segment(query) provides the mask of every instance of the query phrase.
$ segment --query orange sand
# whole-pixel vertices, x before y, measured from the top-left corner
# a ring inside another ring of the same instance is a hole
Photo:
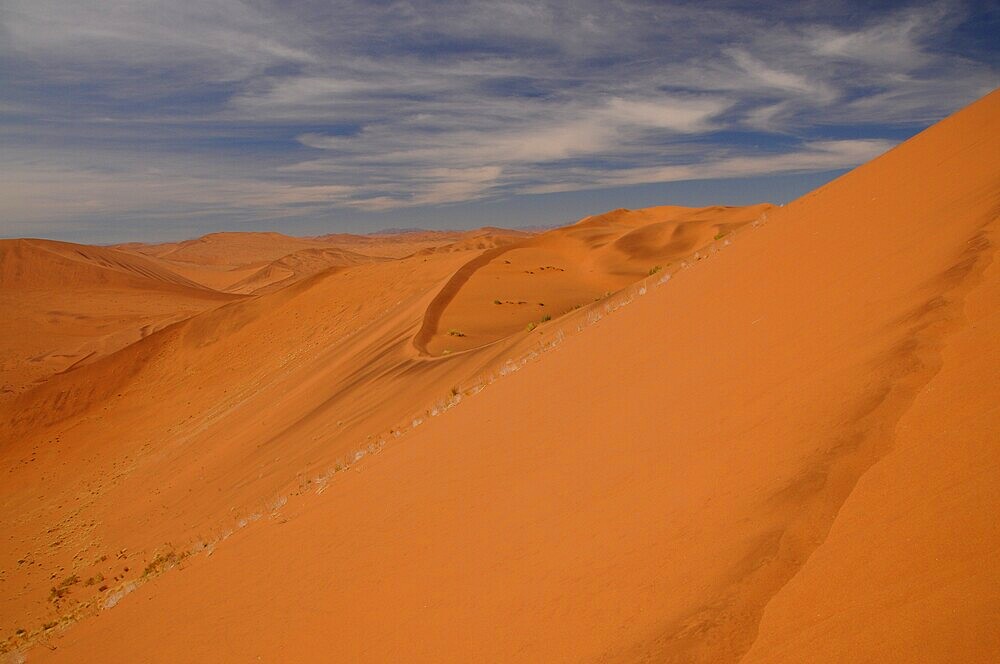
[[[992,661],[1000,648],[999,476],[1000,270],[993,258],[1000,201],[1000,93],[994,93],[885,155],[784,207],[616,212],[533,238],[508,237],[331,268],[277,286],[211,306],[75,369],[51,376],[2,403],[0,453],[0,639],[37,662],[368,661],[790,661]],[[518,298],[552,305],[552,318],[529,333],[517,304]],[[367,246],[337,247],[371,257],[393,257]],[[229,267],[279,259],[246,254]],[[638,281],[625,294],[604,292]]]

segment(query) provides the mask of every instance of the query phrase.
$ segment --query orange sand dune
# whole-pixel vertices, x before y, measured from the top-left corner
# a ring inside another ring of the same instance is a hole
[[[433,253],[465,251],[484,251],[512,244],[532,236],[532,234],[520,231],[490,228],[484,228],[464,234],[453,241],[449,243],[422,249],[415,253],[425,255]]]
[[[508,243],[531,235],[531,233],[522,231],[486,227],[470,231],[415,231],[392,233],[381,233],[369,235],[332,234],[315,238],[330,245],[353,250],[361,253],[398,258],[407,256],[417,252],[449,247],[454,250],[469,250],[479,248],[483,249]]]
[[[450,363],[430,363],[418,357],[410,344],[431,295],[468,257],[467,251],[368,263],[321,273],[275,292],[235,302],[163,329],[119,351],[21,394],[0,412],[6,427],[0,458],[12,474],[5,496],[19,507],[0,512],[0,525],[18,544],[0,552],[0,569],[20,567],[24,582],[15,593],[0,597],[0,622],[19,618],[32,624],[74,615],[101,597],[100,584],[75,588],[70,598],[50,598],[53,576],[125,580],[139,578],[166,542],[181,546],[213,538],[276,497],[297,489],[300,475],[326,473],[383,435],[453,397],[452,390],[492,360],[491,356],[469,356]],[[119,563],[117,554],[124,549],[132,562]]]
[[[245,293],[252,291],[246,284],[255,284],[259,287],[293,276],[296,270],[287,270],[273,264],[299,252],[329,248],[329,244],[315,239],[291,237],[279,233],[237,232],[211,233],[195,239],[180,242],[156,244],[128,243],[115,247],[122,250],[155,258],[168,269],[210,288]]]
[[[430,304],[416,342],[420,349],[434,355],[483,345],[577,309],[646,276],[674,267],[684,259],[698,260],[708,247],[744,225],[762,218],[771,207],[765,204],[739,208],[714,207],[698,209],[667,206],[636,211],[618,210],[481,254],[461,268]]]
[[[383,258],[370,256],[334,247],[304,249],[284,256],[268,264],[252,274],[229,286],[224,290],[235,293],[255,293],[272,292],[305,278],[333,268],[387,260]]]
[[[135,287],[143,289],[155,288],[175,290],[179,287],[201,289],[198,284],[162,267],[157,262],[110,248],[88,246],[47,240],[23,239],[19,240],[0,240],[0,285],[6,290],[34,290],[72,286],[93,287],[106,286]]]
[[[231,266],[272,261],[299,250],[323,246],[322,242],[308,238],[298,238],[270,232],[222,232],[209,234],[196,239],[179,242],[147,245],[135,243],[118,246],[127,250],[173,261],[208,265]]]
[[[333,234],[312,238],[291,237],[279,233],[235,232],[214,233],[182,242],[155,244],[129,243],[115,246],[120,250],[145,256],[161,265],[167,270],[209,288],[236,293],[250,293],[262,288],[274,290],[326,269],[375,260],[406,257],[420,251],[465,251],[494,247],[528,237],[530,233],[489,228],[470,231],[427,231],[377,234],[371,235]]]
[[[0,244],[0,306],[5,318],[0,355],[0,402],[52,375],[109,354],[163,327],[234,299],[230,296],[213,292],[149,259],[110,249],[43,240],[2,240]]]
[[[643,262],[665,256],[680,224],[659,211],[591,220],[596,241],[576,255],[640,283],[541,325],[462,352],[423,354],[419,337],[437,306],[442,329],[464,298],[481,302],[474,252],[438,252],[319,273],[285,288],[206,311],[18,396],[0,415],[6,427],[0,447],[1,639],[34,662],[371,661],[602,661],[606,662],[993,661],[1000,645],[994,618],[1000,605],[999,475],[1000,271],[994,257],[1000,202],[1000,93],[994,93],[880,158],[716,241],[712,219],[701,219],[683,262],[649,276]]]

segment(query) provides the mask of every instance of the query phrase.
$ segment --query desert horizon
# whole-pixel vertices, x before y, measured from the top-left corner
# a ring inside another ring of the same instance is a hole
[[[287,61],[317,68],[317,42],[301,43],[275,18],[249,56],[224,40],[227,56],[256,60],[281,96],[252,76],[217,119],[234,142],[242,124],[225,113],[265,107],[295,128],[289,163],[268,162],[279,148],[246,140],[256,159],[234,160],[192,128],[191,176],[133,167],[124,147],[145,108],[94,125],[115,125],[111,159],[79,181],[75,165],[41,156],[50,146],[11,109],[29,99],[0,91],[0,121],[40,138],[15,145],[17,177],[1,185],[0,269],[0,663],[91,662],[995,662],[1000,654],[1000,269],[1000,88],[984,90],[975,48],[956,61],[920,30],[952,30],[988,16],[970,5],[912,5],[871,20],[869,33],[823,24],[677,5],[676,10],[706,35],[739,23],[785,26],[781,44],[824,58],[886,69],[886,53],[926,64],[920,95],[941,98],[959,80],[965,96],[907,106],[908,92],[855,98],[816,78],[768,69],[746,48],[723,52],[744,74],[726,79],[737,103],[688,92],[672,101],[608,101],[568,138],[555,129],[477,134],[503,101],[521,93],[497,57],[439,63],[402,89],[428,114],[400,120],[393,111],[352,133],[290,115]],[[388,46],[363,64],[466,52],[511,28],[461,24],[471,42],[421,42],[456,27],[441,17],[402,57]],[[59,50],[28,28],[53,16],[21,5],[0,23],[17,29],[16,62]],[[457,114],[467,97],[419,98],[440,76],[473,76],[480,105]],[[502,14],[543,46],[557,40],[538,2]],[[802,95],[839,106],[844,118],[801,129]],[[257,11],[223,0],[240,31],[257,31]],[[383,97],[387,88],[317,85],[321,93]],[[431,123],[435,145],[388,126]],[[114,38],[114,20],[103,33],[82,33],[71,49]],[[640,12],[621,34],[653,39]],[[640,188],[672,181],[698,181],[697,190]],[[324,156],[300,157],[302,147],[344,158],[343,173]],[[303,113],[318,103],[312,88],[291,106]],[[58,162],[65,192],[38,168]],[[592,54],[590,43],[569,40],[559,52]],[[788,96],[755,107],[762,88]],[[614,65],[600,60],[592,70],[617,81]],[[722,64],[702,64],[705,77],[724,78]],[[149,35],[135,54],[159,53]],[[522,45],[540,67],[550,56]],[[581,18],[582,35],[604,34]],[[657,136],[644,153],[633,139]],[[151,145],[148,164],[167,158]],[[619,54],[639,68],[639,51]]]

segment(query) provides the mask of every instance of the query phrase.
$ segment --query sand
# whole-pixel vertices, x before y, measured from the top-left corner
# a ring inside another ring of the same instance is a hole
[[[379,260],[329,268],[253,294],[212,293],[228,299],[11,397],[3,407],[0,638],[35,661],[177,662],[224,661],[748,661],[992,661],[998,650],[1000,458],[999,270],[994,259],[1000,196],[1000,93],[994,93],[884,155],[784,207],[620,210],[540,235],[416,249],[405,257],[338,246]]]

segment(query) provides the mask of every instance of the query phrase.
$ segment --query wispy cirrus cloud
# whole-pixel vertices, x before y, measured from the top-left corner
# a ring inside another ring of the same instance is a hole
[[[314,2],[310,0],[7,0],[0,8],[0,219],[0,234],[19,235],[32,227],[67,228],[101,216],[127,224],[138,217],[189,228],[199,214],[206,230],[240,221],[317,228],[329,219],[374,213],[404,215],[421,208],[501,198],[514,204],[524,196],[693,179],[716,179],[848,169],[997,86],[994,8],[971,2],[908,3],[874,11],[864,3],[760,4],[749,10],[726,3],[570,0],[486,2]]]

